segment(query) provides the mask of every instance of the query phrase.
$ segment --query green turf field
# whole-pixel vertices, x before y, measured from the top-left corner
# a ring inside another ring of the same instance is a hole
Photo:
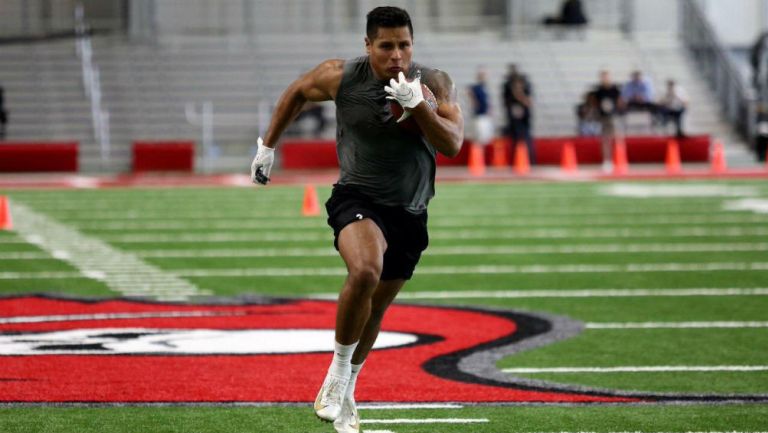
[[[521,379],[626,392],[636,391],[679,395],[762,396],[768,400],[768,209],[768,185],[764,180],[712,181],[586,182],[529,182],[486,184],[439,184],[429,213],[430,245],[399,302],[502,308],[567,316],[584,324],[584,330],[575,337],[502,359],[497,367]],[[322,217],[301,217],[303,186],[272,186],[264,188],[211,188],[0,191],[11,199],[16,231],[0,232],[0,295],[47,293],[86,297],[140,296],[163,300],[187,300],[245,295],[333,298],[344,277],[344,265],[332,247],[332,234]],[[587,406],[464,405],[448,408],[416,409],[362,409],[364,431],[404,433],[471,432],[768,431],[768,403],[700,404],[591,405]],[[332,426],[316,421],[309,406],[181,406],[81,407],[0,405],[0,432],[332,432]],[[90,264],[109,259],[111,253],[124,264],[133,260],[149,266],[156,277],[173,276],[175,284],[147,288],[128,278],[119,289],[111,281],[88,272]],[[94,258],[69,247],[78,242],[93,242]],[[329,187],[318,188],[321,203],[330,193]],[[467,424],[440,423],[448,419],[475,421]],[[413,420],[432,419],[435,423],[413,424]]]

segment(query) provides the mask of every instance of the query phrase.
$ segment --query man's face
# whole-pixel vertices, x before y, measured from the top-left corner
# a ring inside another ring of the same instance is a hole
[[[606,71],[601,71],[599,75],[599,79],[601,84],[605,86],[607,86],[611,84],[611,79],[610,74]]]
[[[400,71],[407,75],[412,58],[413,42],[408,26],[392,28],[379,27],[376,37],[372,40],[367,37],[365,38],[366,46],[366,51],[369,57],[374,73],[378,79],[386,79],[397,78]]]

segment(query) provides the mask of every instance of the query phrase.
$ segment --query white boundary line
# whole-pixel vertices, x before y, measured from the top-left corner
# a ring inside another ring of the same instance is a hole
[[[768,222],[768,217],[757,215],[701,215],[697,216],[647,216],[640,218],[615,218],[594,217],[584,220],[578,220],[547,217],[534,219],[517,217],[497,218],[489,218],[482,216],[469,216],[462,218],[452,217],[436,218],[430,222],[430,228],[462,228],[466,227],[485,228],[491,227],[506,228],[553,227],[638,226],[661,226],[699,224],[713,225],[730,224],[760,224]],[[150,231],[205,229],[296,230],[312,228],[317,229],[326,229],[324,222],[316,219],[284,221],[280,219],[262,221],[247,219],[236,220],[216,219],[186,220],[146,220],[137,220],[81,222],[75,225],[84,230],[113,231],[135,230]]]
[[[433,246],[428,248],[426,254],[432,256],[493,255],[563,254],[606,253],[643,253],[654,252],[665,253],[688,252],[743,252],[768,251],[768,242],[754,242],[750,243],[700,243],[642,244],[584,244],[562,245],[521,245],[515,246],[507,245],[497,246],[487,245]],[[335,256],[339,254],[331,247],[319,247],[315,248],[263,248],[241,249],[215,249],[147,250],[131,251],[136,255],[147,258],[186,258],[203,257],[207,258],[258,257],[322,257]],[[6,257],[0,252],[0,259]],[[7,257],[12,257],[12,253],[7,253]]]
[[[584,298],[607,297],[676,297],[699,296],[757,296],[768,295],[768,288],[684,288],[676,289],[671,288],[667,289],[594,289],[572,290],[551,290],[483,291],[438,291],[402,292],[398,295],[398,299],[465,299],[488,298]],[[319,294],[318,297],[330,297],[334,299],[338,298],[338,293]]]
[[[622,373],[627,372],[631,373],[640,372],[753,372],[768,371],[768,366],[624,366],[620,367],[565,367],[543,368],[504,368],[501,372],[513,374],[565,373]]]
[[[650,253],[707,252],[749,252],[768,251],[768,242],[756,242],[751,243],[681,243],[659,244],[600,244],[546,245],[490,246],[476,245],[454,246],[433,246],[426,251],[429,256],[497,255],[562,254],[591,254]],[[315,248],[263,248],[241,249],[193,249],[159,250],[133,250],[132,254],[145,258],[235,258],[258,257],[334,257],[339,254],[331,247],[317,247]],[[42,252],[25,251],[23,252],[0,252],[0,260],[21,260],[68,259],[66,252],[55,252],[51,255]]]
[[[768,262],[714,262],[712,263],[660,263],[605,265],[585,265],[575,264],[553,265],[499,265],[447,266],[421,266],[418,271],[420,275],[479,275],[589,273],[613,273],[680,272],[745,271],[761,271],[768,270]],[[187,278],[192,277],[292,277],[315,276],[344,276],[348,273],[342,266],[336,267],[282,268],[194,269],[177,269],[164,274],[169,276],[173,275]],[[86,277],[105,280],[113,274],[93,269],[83,269],[80,273],[63,271],[59,272],[0,272],[0,279],[54,279]],[[116,265],[122,273],[120,282],[136,283],[148,280],[151,275],[162,271],[151,269],[125,269],[123,263],[117,261]],[[168,284],[157,284],[158,287],[168,287]]]
[[[768,236],[768,227],[735,227],[717,228],[697,226],[690,226],[663,230],[655,229],[561,229],[557,228],[547,229],[494,230],[490,229],[444,230],[430,230],[430,239],[449,240],[488,239],[494,240],[507,239],[558,239],[567,238],[588,239],[657,238],[696,237],[733,237]],[[107,242],[131,243],[189,243],[260,242],[268,241],[275,242],[285,242],[330,241],[333,234],[328,230],[307,230],[303,231],[255,233],[251,232],[182,233],[178,234],[154,233],[110,234],[97,236]]]
[[[461,424],[484,423],[488,423],[490,419],[484,418],[399,418],[395,419],[365,419],[361,420],[361,423],[368,424]]]
[[[586,329],[712,329],[737,328],[741,329],[746,328],[768,328],[768,322],[752,321],[713,321],[709,322],[618,322],[588,323],[584,324]]]
[[[357,407],[362,410],[399,410],[422,409],[461,409],[465,406],[459,404],[441,403],[416,403],[412,404],[359,404]]]

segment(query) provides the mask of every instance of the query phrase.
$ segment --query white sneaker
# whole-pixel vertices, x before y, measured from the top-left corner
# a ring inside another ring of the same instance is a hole
[[[334,422],[334,427],[337,433],[360,433],[360,418],[355,403],[354,398],[345,398],[342,404],[341,412],[338,418]]]
[[[348,385],[348,378],[340,377],[330,374],[329,373],[326,377],[314,403],[314,409],[317,416],[323,420],[328,421],[335,421],[339,416],[341,412],[342,402],[344,396]]]

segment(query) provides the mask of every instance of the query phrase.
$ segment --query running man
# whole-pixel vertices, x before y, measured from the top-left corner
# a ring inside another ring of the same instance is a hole
[[[413,27],[407,11],[394,7],[377,7],[368,14],[365,40],[366,56],[348,60],[333,59],[325,61],[289,85],[280,98],[263,141],[259,138],[258,150],[251,167],[253,183],[268,184],[274,149],[281,134],[308,101],[335,100],[337,124],[337,150],[340,167],[340,176],[326,205],[329,225],[334,229],[335,244],[349,271],[339,295],[335,329],[335,348],[333,358],[314,405],[315,415],[324,420],[333,422],[337,432],[358,433],[360,425],[354,398],[355,383],[365,360],[377,337],[385,311],[411,275],[428,244],[427,223],[427,206],[434,193],[436,151],[452,158],[459,152],[463,141],[463,119],[453,82],[446,73],[413,62]],[[425,101],[421,81],[431,90],[437,102],[437,109],[431,108]],[[400,123],[407,117],[413,118],[420,130],[418,134]],[[393,117],[391,104],[400,104],[404,112],[400,118]]]

